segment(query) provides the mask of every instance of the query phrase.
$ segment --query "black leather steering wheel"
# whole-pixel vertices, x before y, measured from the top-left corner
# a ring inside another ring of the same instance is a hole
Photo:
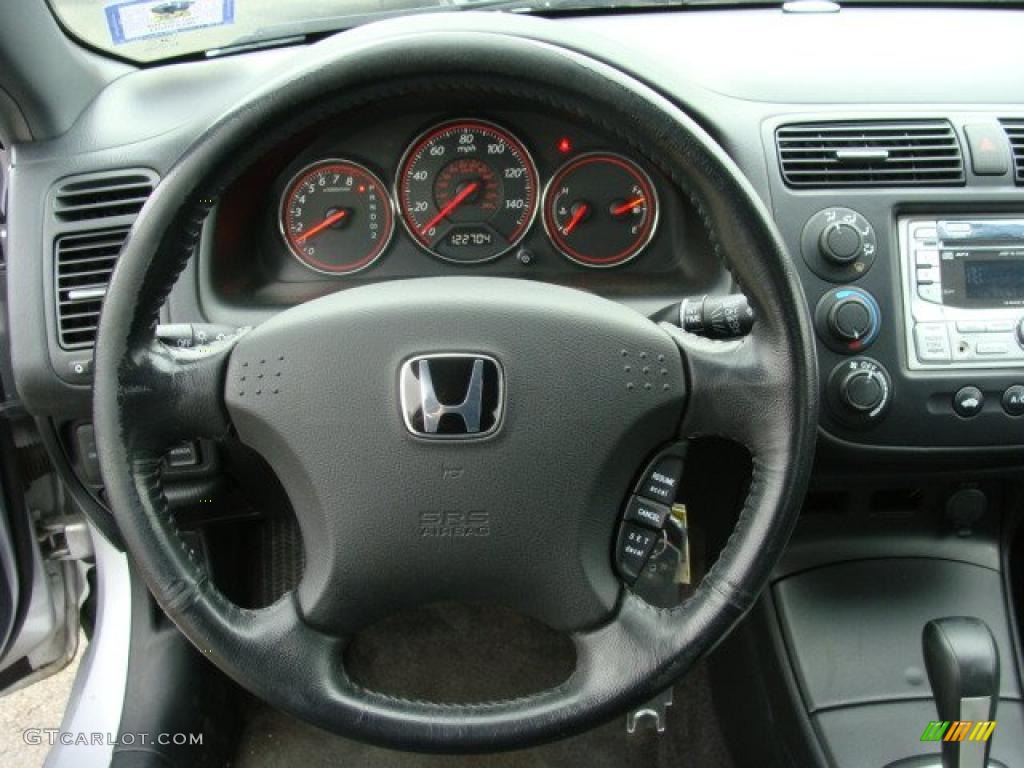
[[[685,113],[650,88],[594,58],[544,41],[549,23],[488,14],[483,20],[421,21],[344,34],[309,49],[301,63],[229,111],[208,129],[167,173],[142,211],[120,258],[105,303],[96,353],[95,428],[106,489],[125,542],[154,596],[187,637],[230,677],[269,703],[331,731],[388,746],[427,751],[498,750],[559,738],[601,722],[666,688],[727,634],[764,587],[795,522],[811,465],[817,417],[816,369],[810,324],[795,272],[763,204],[725,152]],[[247,333],[192,351],[171,350],[154,339],[159,307],[195,247],[204,217],[246,157],[299,128],[296,119],[317,120],[424,88],[457,88],[459,82],[589,115],[653,161],[692,199],[722,257],[756,309],[755,330],[741,341],[712,343],[585,292],[520,280],[454,277],[389,282],[351,289],[289,309]],[[385,613],[442,599],[490,601],[514,608],[572,634],[578,655],[574,674],[558,687],[515,700],[456,705],[398,699],[358,687],[343,669],[345,639]],[[160,459],[168,447],[183,439],[223,437],[232,432],[267,458],[288,493],[301,528],[307,564],[300,586],[266,609],[244,610],[223,597],[176,530],[161,488]],[[749,496],[720,558],[689,599],[672,611],[653,608],[620,584],[613,571],[613,539],[624,496],[645,458],[667,442],[713,433],[747,446],[753,466]],[[487,354],[499,360],[505,375],[505,412],[500,430],[481,440],[428,441],[409,434],[399,409],[399,368],[413,355],[453,351]],[[440,541],[419,536],[418,515],[432,509],[479,510],[490,520],[488,537]],[[642,354],[666,369],[656,388],[627,388],[622,357]],[[448,467],[460,468],[458,483],[441,479]]]

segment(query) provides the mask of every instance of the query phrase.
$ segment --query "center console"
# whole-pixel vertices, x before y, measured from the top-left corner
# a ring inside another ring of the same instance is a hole
[[[1011,144],[1010,121],[976,111],[914,117],[878,114],[846,120],[838,112],[768,119],[761,128],[774,216],[798,270],[815,327],[821,396],[821,425],[816,472],[797,528],[766,596],[730,664],[772,637],[773,645],[747,679],[776,663],[779,667],[760,708],[786,697],[794,704],[791,723],[780,717],[783,745],[775,762],[750,754],[758,764],[848,766],[939,765],[940,745],[921,740],[929,724],[950,713],[930,676],[934,667],[921,646],[923,629],[943,617],[974,617],[990,629],[1000,668],[990,687],[990,709],[976,719],[997,721],[990,759],[1014,765],[1024,740],[1024,693],[1020,672],[1018,565],[1024,474],[1019,467],[1024,444],[1024,142]]]
[[[1021,367],[1024,363],[1024,218],[983,218],[905,217],[898,220],[899,255],[908,357],[907,364],[911,370],[955,370]],[[1023,387],[1011,402],[1016,416],[1024,412]]]

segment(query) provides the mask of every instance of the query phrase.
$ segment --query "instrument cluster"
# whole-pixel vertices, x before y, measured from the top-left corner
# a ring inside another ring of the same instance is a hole
[[[288,252],[310,271],[337,276],[351,275],[384,263],[397,239],[408,238],[422,252],[442,262],[464,266],[491,262],[516,252],[526,237],[541,238],[570,265],[596,269],[622,266],[641,256],[658,233],[659,195],[653,178],[636,159],[593,142],[579,150],[570,135],[555,137],[553,154],[558,161],[542,176],[527,144],[505,127],[485,119],[468,117],[439,122],[407,140],[404,151],[374,168],[362,158],[335,151],[319,157],[308,157],[279,184],[278,231]],[[394,178],[385,177],[390,164]]]

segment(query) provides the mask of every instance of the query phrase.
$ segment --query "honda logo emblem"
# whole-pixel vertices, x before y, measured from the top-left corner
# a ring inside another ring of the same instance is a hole
[[[401,400],[404,421],[409,431],[420,437],[442,439],[466,439],[483,437],[496,431],[499,426],[503,405],[503,375],[501,367],[495,359],[486,355],[450,353],[418,356],[406,361],[401,368],[400,378]]]

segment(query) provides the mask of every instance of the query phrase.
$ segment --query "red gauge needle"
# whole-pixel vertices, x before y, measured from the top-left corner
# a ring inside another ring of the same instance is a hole
[[[479,182],[474,181],[469,184],[458,193],[444,206],[439,211],[429,222],[420,229],[420,234],[425,234],[455,210],[470,196],[479,188]]]
[[[562,231],[563,236],[568,236],[578,225],[589,212],[589,206],[585,203],[580,203],[575,209],[572,216],[563,228]]]
[[[296,238],[297,242],[302,243],[344,218],[348,213],[346,209],[342,209],[330,215],[306,232]]]
[[[628,212],[645,203],[645,198],[641,196],[627,202],[612,209],[611,214],[615,216],[619,216]]]

